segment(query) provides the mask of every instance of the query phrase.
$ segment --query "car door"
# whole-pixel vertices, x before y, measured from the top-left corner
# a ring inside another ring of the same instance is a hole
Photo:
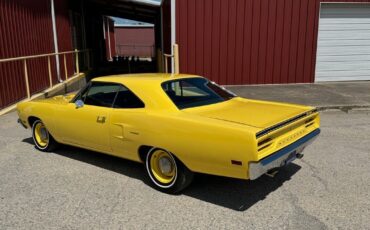
[[[122,85],[119,90],[111,112],[110,120],[111,124],[111,145],[113,153],[118,156],[137,161],[139,160],[138,155],[138,149],[140,145],[144,143],[146,136],[145,127],[149,126],[145,124],[150,121],[146,119],[145,104],[131,91],[126,87]]]
[[[58,123],[64,142],[99,151],[107,152],[111,152],[110,141],[110,132],[109,128],[110,118],[110,113],[112,110],[112,106],[118,90],[120,86],[114,83],[98,82],[93,82],[84,90],[64,109],[58,112],[62,122]]]

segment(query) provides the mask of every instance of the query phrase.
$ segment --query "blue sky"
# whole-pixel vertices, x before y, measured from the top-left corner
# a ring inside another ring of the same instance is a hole
[[[136,21],[127,19],[120,18],[114,17],[112,17],[114,20],[115,25],[120,24],[130,24],[134,25],[141,24],[148,25],[146,24],[150,25],[148,23]]]

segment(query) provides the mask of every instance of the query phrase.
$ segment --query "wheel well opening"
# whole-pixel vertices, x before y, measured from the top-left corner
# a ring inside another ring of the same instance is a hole
[[[28,122],[31,128],[32,128],[34,122],[38,120],[39,120],[39,118],[32,116],[31,115],[28,119]]]
[[[150,146],[143,145],[139,147],[138,152],[140,158],[142,162],[145,162],[145,160],[147,153],[154,147]]]

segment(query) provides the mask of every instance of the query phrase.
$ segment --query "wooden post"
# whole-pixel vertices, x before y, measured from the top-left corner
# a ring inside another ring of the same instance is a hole
[[[163,69],[163,55],[160,49],[158,49],[157,52],[157,64],[158,72],[162,73],[164,72]]]
[[[29,98],[31,97],[30,93],[29,82],[28,76],[27,63],[26,59],[23,60],[24,71],[24,75],[26,84],[26,90],[28,99]]]
[[[174,57],[173,55],[174,61],[174,69],[173,73],[175,74],[179,74],[179,49],[178,44],[174,44],[173,46],[173,50],[174,54],[173,52]]]
[[[79,54],[77,49],[75,49],[75,61],[76,69],[76,73],[79,74]]]
[[[66,59],[66,54],[64,54],[64,63],[65,77],[66,81],[68,78],[67,66]]]
[[[51,89],[53,85],[52,80],[52,76],[51,63],[50,56],[48,56],[48,69],[49,79],[50,87]]]

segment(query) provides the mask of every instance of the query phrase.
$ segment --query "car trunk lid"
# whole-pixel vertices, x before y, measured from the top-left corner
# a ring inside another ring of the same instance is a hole
[[[263,101],[251,100],[240,98],[235,98],[225,102],[211,105],[184,110],[187,112],[214,119],[255,127],[257,144],[257,161],[288,145],[308,134],[319,127],[319,120],[316,109],[306,106],[280,103]]]
[[[255,127],[262,130],[287,120],[291,119],[312,109],[312,107],[271,102],[251,100],[240,98],[236,98],[220,103],[188,109],[183,110],[186,112],[191,113],[210,118]]]

